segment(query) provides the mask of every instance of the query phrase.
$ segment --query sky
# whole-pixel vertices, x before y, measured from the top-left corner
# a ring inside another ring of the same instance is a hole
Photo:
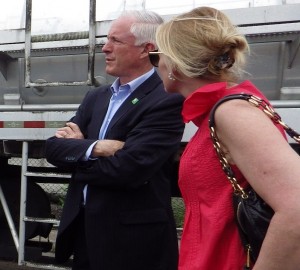
[[[97,0],[96,11],[96,20],[113,19],[124,9],[139,9],[144,8],[152,10],[162,15],[169,14],[174,14],[184,12],[189,10],[196,6],[207,5],[221,9],[236,8],[246,8],[250,6],[268,5],[281,4],[283,1],[289,3],[300,3],[300,0],[183,0],[113,0],[109,1]],[[84,31],[88,30],[89,0],[32,0],[32,33],[36,33]],[[24,28],[25,22],[25,0],[0,0],[0,29],[13,29]]]

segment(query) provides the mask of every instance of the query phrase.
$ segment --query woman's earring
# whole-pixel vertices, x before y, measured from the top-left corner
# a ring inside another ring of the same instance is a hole
[[[173,81],[177,80],[173,77],[171,71],[168,75],[168,78]]]

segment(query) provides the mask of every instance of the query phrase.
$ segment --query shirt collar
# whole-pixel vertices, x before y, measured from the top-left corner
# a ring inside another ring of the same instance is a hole
[[[123,90],[125,91],[129,91],[129,93],[131,93],[136,89],[153,74],[155,70],[153,67],[151,70],[145,73],[139,77],[125,84],[121,85],[118,77],[113,83],[110,88],[111,88],[112,93],[118,93],[118,92]]]

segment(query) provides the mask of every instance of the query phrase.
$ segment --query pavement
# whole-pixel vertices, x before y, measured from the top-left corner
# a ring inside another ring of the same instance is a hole
[[[17,257],[16,259],[4,260],[0,260],[0,270],[40,270],[44,269],[53,270],[70,269],[71,263],[71,259],[66,265],[62,266],[55,265],[54,259],[55,241],[57,232],[57,228],[53,227],[49,235],[49,241],[53,244],[51,250],[47,252],[42,253],[42,258],[37,261],[32,260],[33,263],[31,263],[28,265],[19,266],[17,261]],[[181,229],[178,229],[178,235],[179,245],[180,243],[181,235],[182,231]],[[33,266],[34,262],[39,263],[43,265],[43,267]],[[40,240],[37,238],[32,239],[36,241]]]
[[[30,268],[26,266],[19,266],[17,262],[15,261],[0,261],[0,270],[27,270],[32,269],[37,270],[41,270],[41,268],[34,268],[30,267]]]

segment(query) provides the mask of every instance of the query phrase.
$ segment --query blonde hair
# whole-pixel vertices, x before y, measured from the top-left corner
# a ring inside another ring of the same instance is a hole
[[[231,22],[225,14],[213,8],[207,7],[200,7],[176,17],[169,21],[159,26],[156,35],[156,40],[160,51],[164,53],[167,57],[167,63],[170,69],[175,69],[181,72],[188,77],[200,77],[211,80],[236,82],[243,72],[243,65],[245,62],[245,53],[249,51],[249,47],[246,39]]]

